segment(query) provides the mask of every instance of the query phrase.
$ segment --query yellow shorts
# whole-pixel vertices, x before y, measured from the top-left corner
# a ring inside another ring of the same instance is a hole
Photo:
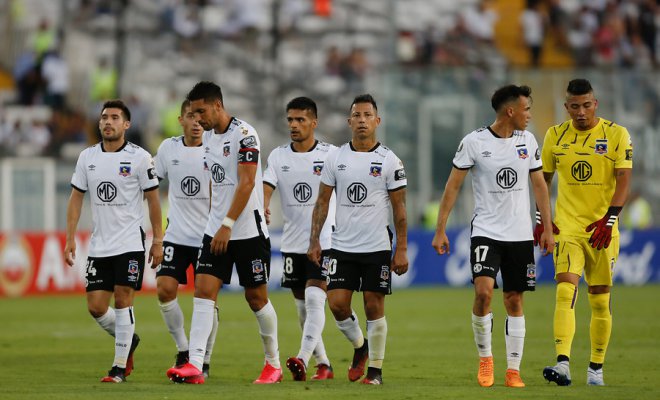
[[[553,257],[555,268],[555,279],[558,273],[570,272],[582,276],[584,271],[585,281],[589,286],[613,286],[612,277],[619,253],[619,236],[613,237],[608,248],[598,250],[593,248],[586,237],[564,236],[560,235],[555,235],[556,243],[555,251]]]

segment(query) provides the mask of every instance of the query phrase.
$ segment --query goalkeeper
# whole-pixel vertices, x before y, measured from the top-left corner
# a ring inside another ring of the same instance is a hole
[[[556,246],[554,255],[555,277],[557,284],[554,320],[554,336],[557,358],[557,365],[543,369],[543,377],[562,386],[570,385],[571,379],[569,365],[572,341],[575,333],[575,308],[578,292],[578,283],[583,271],[588,288],[588,298],[592,313],[590,325],[591,353],[587,374],[587,385],[604,385],[602,368],[611,333],[612,321],[610,306],[610,289],[613,283],[612,276],[619,252],[618,216],[625,202],[630,186],[633,152],[629,134],[626,129],[612,122],[596,116],[598,102],[595,98],[590,82],[584,79],[575,79],[568,83],[565,107],[571,119],[561,124],[549,128],[545,136],[542,152],[543,171],[549,190],[556,171],[558,175],[558,192],[555,210],[556,234]],[[543,224],[536,224],[535,238],[544,230]]]

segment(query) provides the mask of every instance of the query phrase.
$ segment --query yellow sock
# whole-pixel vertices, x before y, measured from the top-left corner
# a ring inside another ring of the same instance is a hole
[[[556,304],[554,316],[554,332],[556,352],[557,355],[563,355],[570,357],[572,342],[575,332],[575,303],[577,299],[578,289],[573,284],[566,282],[561,282],[557,284],[556,297]]]
[[[605,356],[610,337],[612,325],[612,317],[610,309],[610,293],[602,294],[587,294],[591,308],[590,336],[591,342],[591,362],[600,364],[604,363]]]

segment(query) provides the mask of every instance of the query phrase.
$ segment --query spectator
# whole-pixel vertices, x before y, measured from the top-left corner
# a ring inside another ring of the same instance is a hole
[[[539,66],[540,62],[544,37],[544,29],[546,24],[545,17],[541,8],[541,2],[538,0],[529,0],[527,7],[520,17],[520,22],[524,41],[529,51],[530,57],[530,63],[532,67],[536,68]]]
[[[69,89],[69,72],[68,65],[65,60],[61,58],[58,51],[55,50],[46,54],[42,66],[42,75],[46,85],[46,90],[45,103],[54,109],[63,109],[66,105],[66,95]]]
[[[117,97],[117,93],[118,77],[116,69],[111,64],[108,58],[103,57],[100,60],[97,67],[93,71],[91,77],[91,84],[90,99],[96,102],[101,102],[109,99],[113,99]]]

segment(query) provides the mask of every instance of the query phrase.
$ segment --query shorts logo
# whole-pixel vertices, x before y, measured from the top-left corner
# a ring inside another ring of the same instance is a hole
[[[121,165],[119,167],[119,175],[122,176],[127,177],[131,175],[131,166]]]
[[[139,270],[138,261],[136,260],[129,260],[128,265],[128,273],[130,274],[128,277],[128,281],[131,282],[137,282],[139,274]]]
[[[527,267],[527,275],[526,273],[527,278],[533,279],[536,278],[536,268],[535,264],[528,264]]]
[[[311,199],[312,195],[312,189],[310,185],[304,182],[302,182],[295,185],[293,191],[294,198],[300,203],[306,203]]]
[[[359,182],[355,182],[350,185],[347,189],[347,197],[351,203],[356,204],[362,203],[366,199],[367,195],[367,189],[365,185]]]
[[[516,171],[509,167],[507,167],[500,170],[496,175],[496,181],[499,186],[504,189],[509,189],[513,187],[517,182],[517,175]]]
[[[97,195],[99,199],[103,202],[111,202],[116,198],[117,194],[117,189],[114,184],[110,182],[105,181],[101,182],[97,188]]]
[[[370,173],[368,174],[374,177],[380,177],[382,174],[382,166],[380,165],[374,165],[372,164],[370,168]]]
[[[474,273],[478,273],[482,271],[483,267],[480,263],[475,263],[473,267],[473,271]]]
[[[217,164],[213,164],[211,168],[212,179],[213,179],[215,183],[220,183],[224,180],[225,176],[225,171],[221,165]]]
[[[390,270],[389,266],[383,265],[381,268],[380,278],[385,281],[386,281],[389,279],[390,275]]]
[[[230,154],[230,144],[229,146],[228,144],[223,147],[223,155],[224,157],[228,157]]]
[[[183,178],[181,182],[181,190],[185,195],[190,197],[194,196],[199,193],[201,186],[200,182],[196,177],[192,176],[188,176]]]
[[[264,266],[261,260],[262,259],[252,260],[252,270],[254,274],[259,274],[263,272],[264,270]]]
[[[595,153],[598,154],[606,154],[608,150],[608,144],[607,139],[597,139],[595,145]]]
[[[528,151],[526,147],[521,147],[516,149],[518,156],[520,159],[524,159],[528,158]]]
[[[580,182],[587,181],[592,175],[592,167],[588,162],[584,161],[576,161],[571,168],[571,173],[574,179]]]

